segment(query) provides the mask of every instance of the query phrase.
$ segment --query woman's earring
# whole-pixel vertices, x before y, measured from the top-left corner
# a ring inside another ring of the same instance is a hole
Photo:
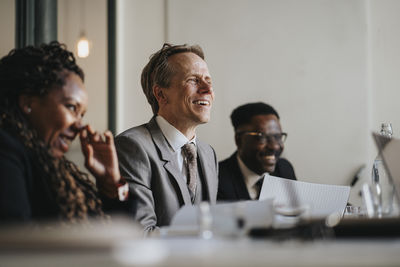
[[[26,109],[26,113],[28,114],[32,112],[30,111],[32,111],[30,107],[28,107]]]

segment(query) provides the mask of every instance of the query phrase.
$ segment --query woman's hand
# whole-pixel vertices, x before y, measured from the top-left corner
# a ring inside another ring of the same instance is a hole
[[[81,130],[80,135],[81,146],[85,159],[85,167],[93,174],[96,179],[98,189],[109,198],[114,198],[118,197],[118,189],[117,184],[120,182],[121,178],[118,165],[118,160],[113,137],[110,131],[107,131],[101,135],[92,129],[91,126],[87,125]]]

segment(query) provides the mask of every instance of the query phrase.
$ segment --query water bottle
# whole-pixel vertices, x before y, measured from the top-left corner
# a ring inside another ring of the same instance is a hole
[[[374,212],[376,217],[385,217],[390,216],[393,211],[394,193],[394,187],[392,182],[386,171],[382,158],[379,153],[373,163],[372,172],[372,184],[371,191],[373,199]],[[393,133],[391,123],[381,123],[381,129],[380,134],[386,137],[391,138]]]
[[[202,239],[212,239],[213,237],[213,230],[212,232],[213,221],[209,203],[205,202],[201,202],[198,208],[198,215],[199,233],[199,237]]]

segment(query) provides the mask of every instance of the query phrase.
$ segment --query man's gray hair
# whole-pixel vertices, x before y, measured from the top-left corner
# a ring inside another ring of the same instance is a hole
[[[157,100],[153,93],[153,87],[157,85],[163,88],[168,88],[170,85],[172,76],[173,76],[175,71],[172,64],[167,59],[171,56],[180,53],[190,52],[196,54],[204,60],[204,55],[203,51],[201,47],[197,45],[190,46],[186,44],[180,45],[172,45],[166,42],[161,49],[155,53],[151,55],[150,60],[144,68],[141,75],[141,83],[143,91],[147,98],[149,104],[151,105],[154,115],[158,114],[159,106]]]

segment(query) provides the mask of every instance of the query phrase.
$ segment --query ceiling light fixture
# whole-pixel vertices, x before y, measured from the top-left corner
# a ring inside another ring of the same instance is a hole
[[[85,29],[84,31],[85,25],[85,10],[86,1],[82,0],[81,0],[80,17],[80,25],[81,29],[80,36],[77,42],[76,47],[76,52],[78,57],[81,58],[86,58],[89,56],[91,47],[91,43],[88,39],[86,33]]]

